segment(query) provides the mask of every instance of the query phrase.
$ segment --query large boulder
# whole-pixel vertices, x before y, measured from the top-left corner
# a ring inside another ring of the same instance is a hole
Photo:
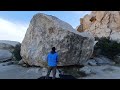
[[[76,29],[80,32],[87,31],[91,32],[94,36],[95,37],[100,37],[98,38],[104,37],[108,37],[112,40],[116,40],[116,41],[120,42],[120,11],[92,11],[90,15],[86,15],[80,20],[83,20],[79,22],[81,22],[79,28]]]
[[[44,67],[45,65],[46,67],[46,58],[47,54],[51,51],[52,46],[56,47],[57,51],[59,55],[59,62],[58,66],[74,65],[76,64],[81,65],[79,64],[84,64],[87,60],[92,55],[94,43],[94,37],[90,36],[92,35],[88,33],[80,33],[72,28],[69,24],[53,16],[39,13],[41,14],[38,14],[34,15],[30,23],[29,28],[28,28],[23,41],[22,40],[21,49],[21,53],[22,59],[26,64]]]
[[[21,44],[19,42],[13,41],[4,40],[0,40],[0,57],[1,61],[3,61],[8,59],[9,60],[14,59],[14,60],[18,59],[19,56],[20,58],[20,50]],[[3,60],[3,58],[4,58],[4,59]]]
[[[6,50],[0,50],[0,62],[2,62],[12,59],[12,53],[10,51]]]

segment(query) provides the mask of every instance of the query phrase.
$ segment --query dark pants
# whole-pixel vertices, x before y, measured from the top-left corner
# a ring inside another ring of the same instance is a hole
[[[56,66],[50,66],[49,65],[48,70],[46,77],[48,78],[52,70],[53,74],[53,78],[55,78],[56,74]]]

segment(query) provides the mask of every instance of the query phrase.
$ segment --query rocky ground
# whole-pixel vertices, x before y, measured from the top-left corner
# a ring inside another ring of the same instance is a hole
[[[8,62],[3,62],[5,63],[0,63],[0,79],[37,79],[42,76],[45,76],[47,71],[48,70],[44,68],[34,67],[23,67],[19,65],[15,64],[8,64]],[[86,74],[86,76],[77,78],[80,79],[120,79],[120,66],[116,65],[117,66],[113,65],[102,65],[100,66],[86,66],[80,69],[80,70],[85,72]],[[56,75],[59,79],[59,73],[57,70],[57,75]],[[52,76],[52,75],[53,74],[49,75]]]
[[[24,67],[20,65],[9,63],[11,62],[7,63],[9,62],[3,62],[5,63],[0,63],[0,79],[37,79],[42,76],[45,76],[47,72],[47,69],[38,67]],[[59,77],[58,74],[59,74],[57,70],[56,78],[57,77]],[[51,73],[50,77],[52,75]]]
[[[108,65],[105,65],[101,66],[89,66],[89,72],[90,72],[88,76],[84,77],[80,77],[79,79],[120,79],[120,66],[114,66]]]
[[[39,77],[40,75],[41,77],[41,72],[39,72],[39,68],[29,68],[23,67],[19,65],[4,65],[6,66],[2,65],[5,63],[1,63],[0,66],[0,79],[35,79]]]

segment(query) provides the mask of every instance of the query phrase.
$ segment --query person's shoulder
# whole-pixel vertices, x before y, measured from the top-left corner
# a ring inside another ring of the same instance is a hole
[[[50,53],[49,51],[48,55],[52,54]]]
[[[58,55],[57,51],[55,54]]]

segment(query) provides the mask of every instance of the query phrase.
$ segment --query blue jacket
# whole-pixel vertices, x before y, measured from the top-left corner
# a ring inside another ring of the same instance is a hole
[[[47,57],[48,65],[49,66],[57,66],[58,59],[58,55],[55,51],[55,53],[52,53],[50,52]]]

